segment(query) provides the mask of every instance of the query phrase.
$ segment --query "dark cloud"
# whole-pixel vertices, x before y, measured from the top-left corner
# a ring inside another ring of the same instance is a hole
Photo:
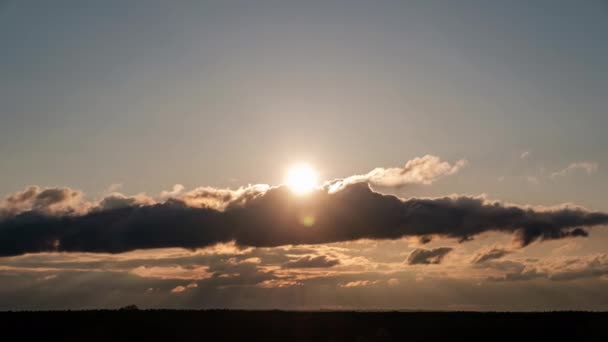
[[[491,248],[491,249],[478,252],[472,259],[472,263],[477,264],[485,262],[492,260],[499,259],[511,253],[512,253],[512,251],[507,249],[499,248]]]
[[[608,223],[608,214],[569,208],[543,211],[488,202],[481,198],[465,197],[453,197],[403,200],[397,197],[374,192],[367,184],[357,183],[333,193],[321,188],[306,196],[294,196],[287,187],[270,188],[266,191],[243,191],[241,197],[232,200],[221,210],[210,207],[193,207],[179,199],[171,198],[162,203],[126,206],[124,202],[106,209],[96,207],[83,214],[31,210],[0,220],[0,255],[17,255],[30,252],[55,251],[76,251],[117,253],[139,249],[169,247],[195,248],[233,241],[242,246],[269,247],[284,245],[317,244],[364,239],[395,239],[407,236],[422,237],[432,235],[444,236],[466,241],[481,233],[495,231],[514,234],[523,246],[536,240],[553,239],[587,235],[585,228]]]
[[[306,256],[287,262],[282,265],[283,268],[327,268],[332,267],[339,264],[339,260],[335,259],[330,259],[323,255],[314,257]]]
[[[424,235],[420,237],[419,238],[419,243],[423,244],[427,244],[431,242],[432,240],[432,236]]]
[[[441,247],[433,249],[417,249],[412,252],[407,259],[407,263],[411,265],[422,264],[439,264],[447,254],[451,252],[454,249],[447,247]]]

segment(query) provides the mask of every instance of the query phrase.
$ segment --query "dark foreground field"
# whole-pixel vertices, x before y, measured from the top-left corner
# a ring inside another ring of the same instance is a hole
[[[129,340],[134,341],[157,340],[185,340],[189,341],[216,340],[341,341],[396,340],[405,341],[444,341],[475,340],[494,341],[498,340],[517,341],[529,340],[544,341],[608,341],[608,313],[565,312],[549,313],[470,313],[444,312],[440,313],[424,312],[308,312],[211,310],[207,311],[170,311],[166,310],[140,311],[118,311],[6,312],[0,313],[0,325],[4,341],[15,341],[9,337],[21,340],[32,338],[36,341],[60,340],[101,341]]]

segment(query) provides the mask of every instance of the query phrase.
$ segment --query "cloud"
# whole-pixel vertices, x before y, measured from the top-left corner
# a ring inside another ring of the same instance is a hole
[[[185,188],[183,185],[179,184],[175,184],[172,189],[173,190],[166,191],[162,191],[160,195],[160,198],[168,198],[175,197],[182,193],[182,192]]]
[[[366,287],[378,284],[379,282],[378,280],[374,281],[366,280],[360,280],[356,281],[353,281],[345,283],[339,284],[340,287],[347,288]]]
[[[562,177],[573,173],[579,170],[583,170],[588,176],[598,171],[599,165],[595,162],[589,161],[580,162],[572,163],[565,168],[561,170],[552,173],[550,177],[553,178]]]
[[[230,189],[221,189],[210,187],[200,187],[173,198],[183,202],[190,207],[197,207],[214,209],[219,210],[224,210],[228,205],[232,204],[243,203],[264,193],[271,188],[267,185],[261,184],[251,185],[234,190]]]
[[[603,254],[599,255],[569,259],[566,263],[567,266],[553,270],[549,276],[550,279],[554,281],[567,281],[588,278],[603,277],[608,276],[608,254]]]
[[[391,278],[387,280],[387,285],[393,287],[398,286],[400,283],[399,279],[393,278]]]
[[[181,285],[176,287],[171,290],[171,293],[182,293],[190,289],[196,288],[199,286],[195,283],[191,283],[185,286],[181,286]]]
[[[94,210],[100,211],[116,209],[132,207],[144,205],[151,205],[155,203],[153,199],[149,197],[144,194],[140,194],[132,196],[126,196],[120,193],[112,193],[102,199],[93,209]]]
[[[548,258],[540,261],[536,260],[510,260],[498,262],[490,262],[483,264],[486,268],[505,271],[503,275],[487,277],[491,281],[522,281],[538,279],[545,279],[553,281],[569,281],[592,278],[600,278],[608,276],[608,254],[598,254],[596,255],[570,257],[558,257]]]
[[[507,249],[494,247],[490,249],[485,249],[477,253],[473,258],[471,262],[474,264],[477,264],[492,260],[499,259],[507,255],[512,253],[512,251]]]
[[[608,214],[569,207],[550,210],[541,210],[489,201],[476,197],[413,198],[405,200],[373,191],[367,184],[356,182],[335,193],[328,192],[326,188],[317,189],[306,196],[295,196],[286,186],[274,187],[264,191],[252,187],[242,191],[238,197],[230,197],[222,210],[205,206],[193,207],[184,200],[172,198],[160,203],[108,208],[98,206],[81,215],[60,211],[28,211],[0,220],[0,255],[12,255],[48,251],[119,253],[139,249],[178,247],[191,249],[234,241],[238,246],[269,247],[285,245],[317,244],[364,239],[397,239],[403,237],[418,237],[434,235],[454,238],[464,241],[484,232],[495,231],[513,234],[523,246],[537,240],[554,239],[589,235],[585,228],[608,224]],[[315,217],[313,226],[302,224],[302,216]]]
[[[385,168],[376,168],[366,174],[353,176],[340,180],[335,181],[331,184],[330,191],[337,191],[351,184],[364,182],[373,186],[388,187],[399,187],[414,184],[422,184],[427,185],[431,184],[442,177],[454,174],[467,165],[467,161],[463,159],[451,164],[445,161],[441,161],[439,157],[431,155],[426,155],[408,161],[403,167]]]
[[[453,248],[445,247],[441,247],[433,249],[417,249],[411,252],[406,262],[410,265],[425,264],[440,264],[444,257],[453,250]]]
[[[197,265],[192,267],[184,267],[176,265],[172,266],[140,266],[132,270],[131,273],[142,277],[164,279],[200,280],[201,279],[205,279],[211,277],[207,267]]]
[[[537,279],[546,278],[546,274],[540,273],[535,270],[528,270],[518,273],[508,273],[501,277],[488,277],[487,281],[525,281]]]
[[[123,187],[123,184],[121,183],[114,183],[109,186],[108,187],[104,192],[105,193],[112,193],[116,192]]]
[[[69,215],[83,213],[90,208],[88,203],[84,202],[82,192],[70,189],[65,187],[61,188],[42,188],[38,186],[31,186],[22,191],[14,193],[4,198],[0,203],[0,220],[27,211],[34,211],[49,215]]]
[[[265,288],[284,288],[296,286],[301,286],[302,284],[301,282],[293,280],[279,279],[269,279],[271,280],[266,280],[257,284],[258,287]]]
[[[51,275],[47,275],[39,278],[39,280],[43,281],[47,281],[52,280],[57,278],[59,276],[56,274],[49,274]]]
[[[531,153],[528,151],[523,151],[520,156],[521,159],[526,159],[530,157]]]
[[[340,264],[340,261],[337,259],[330,259],[323,255],[314,257],[306,256],[287,262],[282,265],[283,268],[328,268]]]
[[[200,187],[188,192],[183,192],[184,187],[176,183],[170,191],[163,191],[156,197],[147,195],[144,193],[128,196],[118,192],[109,193],[99,200],[91,201],[86,199],[81,191],[66,187],[44,188],[34,185],[23,190],[9,195],[0,201],[0,221],[27,212],[54,216],[65,215],[75,216],[93,212],[108,211],[108,210],[143,206],[149,206],[161,203],[180,202],[190,207],[209,208],[219,210],[224,210],[228,204],[235,204],[239,201],[243,202],[262,194],[270,188],[268,185],[262,184],[251,185],[233,190],[208,187]]]

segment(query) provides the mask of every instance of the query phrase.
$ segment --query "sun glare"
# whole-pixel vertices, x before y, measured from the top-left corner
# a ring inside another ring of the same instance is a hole
[[[317,185],[318,178],[316,173],[309,165],[305,164],[299,164],[291,168],[288,173],[286,183],[291,189],[291,190],[297,194],[305,194],[311,192]]]

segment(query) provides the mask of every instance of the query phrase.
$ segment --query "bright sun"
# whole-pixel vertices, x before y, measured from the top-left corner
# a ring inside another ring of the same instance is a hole
[[[297,194],[305,194],[311,192],[317,185],[317,173],[307,164],[299,164],[291,167],[287,175],[286,183],[291,189],[291,190]]]

